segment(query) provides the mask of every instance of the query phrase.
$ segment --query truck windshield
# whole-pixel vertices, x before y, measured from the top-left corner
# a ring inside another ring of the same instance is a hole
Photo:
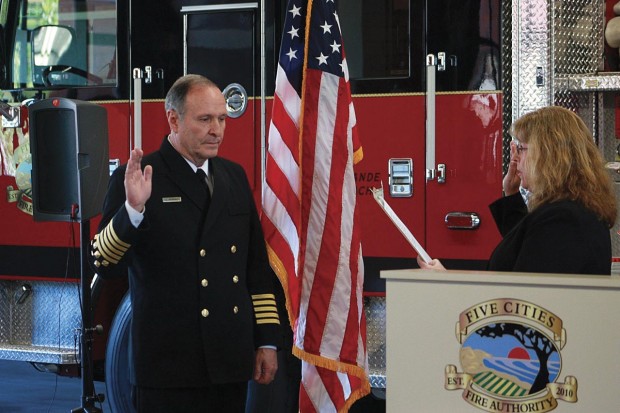
[[[14,88],[82,86],[115,86],[117,82],[116,45],[117,34],[116,13],[117,5],[116,0],[26,0],[20,9],[13,52],[10,82]]]

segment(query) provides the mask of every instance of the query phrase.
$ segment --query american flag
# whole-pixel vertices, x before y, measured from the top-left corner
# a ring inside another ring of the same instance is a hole
[[[358,217],[353,167],[363,156],[357,133],[355,114],[351,98],[347,64],[334,0],[289,0],[279,59],[267,155],[266,182],[264,186],[262,222],[272,266],[280,278],[287,295],[287,308],[294,332],[293,353],[302,360],[302,382],[300,388],[300,409],[302,413],[346,412],[354,402],[370,392],[367,368],[366,327],[362,296],[363,288],[363,268],[360,226]]]

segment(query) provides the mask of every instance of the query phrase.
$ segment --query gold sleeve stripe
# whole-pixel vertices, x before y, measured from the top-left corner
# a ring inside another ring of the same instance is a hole
[[[280,324],[279,318],[276,305],[275,295],[271,293],[265,294],[258,294],[252,295],[252,297],[256,321],[256,324]]]
[[[116,264],[121,257],[113,254],[106,247],[106,246],[101,240],[102,237],[100,237],[100,241],[98,243],[98,250],[101,255],[104,259],[108,261]]]
[[[278,318],[278,316],[277,312],[269,312],[267,313],[263,313],[257,314],[255,315],[257,319],[272,318]]]
[[[97,242],[101,255],[108,261],[115,264],[119,261],[130,246],[130,244],[121,241],[114,230],[113,221],[109,221],[111,222],[102,230],[97,238]]]
[[[260,294],[252,295],[252,299],[254,300],[267,299],[271,299],[275,300],[275,295],[270,293],[268,294]]]
[[[272,306],[265,306],[255,307],[255,311],[258,312],[277,312],[277,309],[275,305],[270,305]]]
[[[257,319],[256,324],[280,324],[279,319],[261,319],[263,320],[258,320]]]
[[[106,226],[106,230],[108,231],[110,236],[119,247],[124,247],[124,250],[127,250],[132,245],[121,240],[120,239],[117,235],[112,224],[113,222],[114,221],[110,221],[110,223]]]
[[[254,307],[265,306],[275,306],[276,304],[275,299],[271,299],[273,300],[267,300],[253,301],[253,303]]]
[[[109,254],[113,256],[118,259],[122,258],[127,249],[120,249],[114,244],[112,240],[110,240],[109,233],[106,227],[102,233],[100,239],[100,243],[103,249]]]
[[[98,240],[99,251],[104,258],[109,261],[115,264],[122,258],[123,253],[114,250],[113,246],[110,245],[108,239],[107,241],[105,230],[99,235],[101,235]]]
[[[117,264],[120,259],[120,257],[116,258],[110,255],[102,248],[99,249],[99,250],[101,254],[101,257],[106,261],[110,262],[114,264]]]

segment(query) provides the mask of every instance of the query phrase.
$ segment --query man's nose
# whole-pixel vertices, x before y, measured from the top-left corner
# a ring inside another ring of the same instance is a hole
[[[209,123],[209,133],[213,135],[217,135],[220,134],[223,129],[222,125],[221,124],[218,120],[214,120]]]

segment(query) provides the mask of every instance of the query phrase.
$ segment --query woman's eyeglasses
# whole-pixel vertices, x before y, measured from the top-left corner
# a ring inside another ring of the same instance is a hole
[[[521,153],[528,150],[528,147],[524,147],[520,142],[516,147],[516,150],[519,155],[523,154]]]

